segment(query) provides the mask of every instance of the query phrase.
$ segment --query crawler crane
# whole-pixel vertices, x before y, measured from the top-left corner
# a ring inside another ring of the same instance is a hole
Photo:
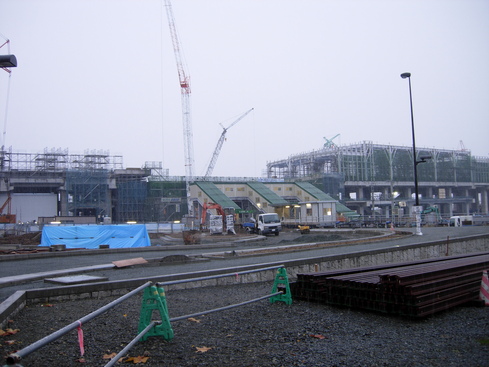
[[[221,124],[223,131],[218,141],[213,154],[210,162],[208,166],[208,168],[204,177],[208,177],[211,175],[216,163],[222,147],[227,131],[233,126],[241,120],[252,111],[255,109],[251,108],[243,114],[226,128]]]

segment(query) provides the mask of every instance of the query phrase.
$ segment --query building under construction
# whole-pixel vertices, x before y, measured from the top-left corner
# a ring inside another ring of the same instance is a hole
[[[237,212],[247,213],[258,210],[275,211],[285,220],[297,220],[300,205],[308,206],[305,215],[318,203],[326,205],[321,209],[332,221],[336,216],[352,218],[356,216],[373,217],[379,220],[400,220],[411,215],[415,201],[412,148],[382,145],[364,143],[345,146],[329,146],[308,153],[298,154],[267,164],[268,178],[242,178],[218,177],[193,178],[193,192],[188,196],[187,177],[169,176],[159,162],[147,162],[143,168],[123,168],[122,156],[112,156],[106,151],[87,151],[83,154],[71,154],[66,150],[46,150],[42,153],[16,153],[6,150],[0,152],[0,223],[34,222],[44,218],[70,223],[77,222],[74,218],[91,217],[98,223],[105,222],[124,223],[129,221],[146,222],[159,222],[179,220],[186,215],[189,206],[198,217],[205,199],[212,201],[231,200]],[[431,212],[439,219],[457,215],[488,214],[489,158],[473,157],[469,151],[430,149],[418,149],[418,157],[427,156],[432,158],[418,165],[419,199],[426,213]],[[333,203],[337,213],[331,213]]]
[[[5,215],[15,214],[15,222],[35,222],[41,217],[95,217],[100,221],[107,218],[123,221],[128,220],[142,220],[146,186],[138,184],[147,176],[146,171],[139,169],[134,170],[122,169],[122,156],[110,156],[106,151],[87,151],[83,154],[69,154],[67,150],[56,149],[51,150],[45,149],[43,153],[14,153],[10,150],[1,152],[0,161],[0,202],[10,202],[9,213],[0,213]]]
[[[384,145],[362,142],[363,143],[342,146],[328,145],[321,149],[305,153],[292,155],[285,159],[267,163],[267,177],[292,181],[301,180],[310,181],[327,193],[362,215],[373,216],[377,215],[387,217],[410,214],[415,201],[414,178],[414,160],[412,147]],[[431,148],[418,148],[416,157],[419,201],[426,211],[435,212],[438,216],[449,217],[453,215],[488,214],[489,168],[489,157],[473,157],[469,150],[447,150]]]

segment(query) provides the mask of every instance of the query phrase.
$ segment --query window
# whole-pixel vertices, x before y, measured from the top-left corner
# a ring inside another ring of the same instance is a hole
[[[330,216],[332,215],[332,211],[331,208],[323,208],[323,216]]]

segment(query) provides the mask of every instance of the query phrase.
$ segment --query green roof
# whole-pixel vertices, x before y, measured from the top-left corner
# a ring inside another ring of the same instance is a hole
[[[224,194],[214,183],[205,181],[201,181],[199,182],[194,182],[194,184],[198,186],[211,200],[213,202],[220,205],[223,208],[229,208],[240,209],[240,207],[233,201]]]
[[[321,190],[319,189],[315,186],[308,182],[295,182],[295,184],[311,195],[319,201],[337,201],[334,199],[329,195],[325,193]]]
[[[284,206],[289,204],[290,203],[275,193],[267,187],[264,183],[260,182],[247,182],[247,185],[260,195],[272,206]]]
[[[336,212],[342,214],[347,217],[351,218],[360,216],[357,212],[350,209],[327,194],[322,191],[315,186],[308,182],[295,182],[295,184],[314,197],[320,201],[336,201]]]

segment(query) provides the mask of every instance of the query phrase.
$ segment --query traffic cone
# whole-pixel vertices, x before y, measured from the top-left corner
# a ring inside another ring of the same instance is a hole
[[[482,281],[481,282],[480,295],[480,299],[483,300],[486,306],[489,306],[489,282],[488,273],[487,271],[483,271]]]

